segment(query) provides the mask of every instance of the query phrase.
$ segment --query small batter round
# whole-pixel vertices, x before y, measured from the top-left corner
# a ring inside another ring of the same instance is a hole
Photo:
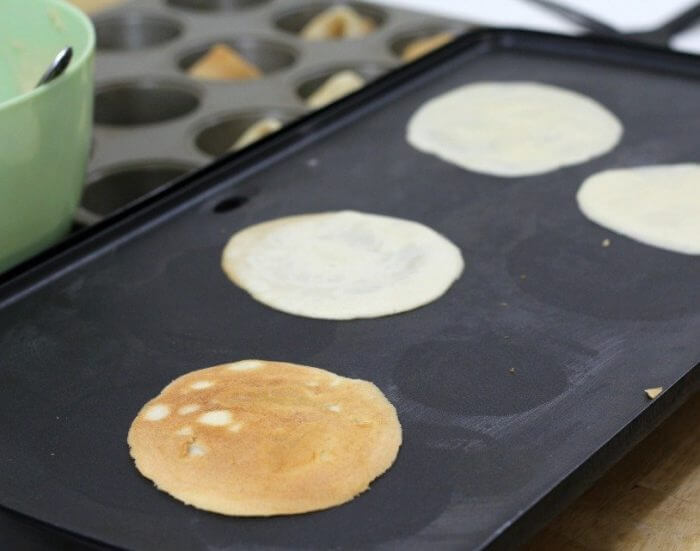
[[[237,233],[230,239],[223,252],[222,267],[231,280],[247,291],[257,300],[275,309],[304,317],[340,320],[377,317],[408,311],[433,301],[442,295],[461,274],[464,264],[459,249],[442,235],[419,223],[392,217],[349,211],[339,211],[286,217],[254,225]]]
[[[597,224],[645,244],[688,255],[700,255],[700,164],[684,164],[649,166],[602,171],[591,176],[584,181],[577,194],[578,206],[584,215]]]
[[[545,173],[561,167],[581,163],[610,151],[620,140],[623,130],[620,121],[602,105],[584,95],[559,87],[531,82],[484,82],[463,86],[432,99],[418,109],[408,123],[407,140],[417,149],[469,170],[498,176],[513,177]]]

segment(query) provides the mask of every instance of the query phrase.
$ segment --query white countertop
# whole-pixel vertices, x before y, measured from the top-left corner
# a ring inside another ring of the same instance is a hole
[[[524,0],[373,0],[378,3],[382,3],[419,11],[424,11],[492,26],[506,26],[572,34],[579,33],[582,29],[545,9],[535,6]],[[575,8],[600,20],[622,31],[639,31],[652,29],[662,24],[681,11],[695,4],[698,0],[557,0],[562,4]],[[674,37],[672,44],[673,48],[692,53],[700,53],[700,19],[697,25]]]

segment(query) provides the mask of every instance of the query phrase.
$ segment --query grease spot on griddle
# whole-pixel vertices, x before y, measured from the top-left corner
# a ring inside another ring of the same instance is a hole
[[[567,386],[567,379],[563,368],[564,362],[572,359],[554,352],[545,344],[546,336],[525,338],[517,335],[504,335],[489,331],[476,334],[465,332],[462,336],[456,336],[453,331],[450,336],[421,343],[409,348],[398,363],[394,373],[394,379],[400,391],[410,398],[430,407],[463,415],[508,415],[528,410],[551,400],[563,392]],[[516,370],[514,374],[509,371],[512,367]]]
[[[209,248],[185,252],[170,259],[157,276],[130,287],[130,293],[123,296],[120,308],[139,312],[138,318],[134,319],[130,331],[157,349],[186,358],[193,354],[207,362],[232,361],[249,358],[281,358],[302,363],[310,355],[331,345],[334,339],[335,325],[324,321],[292,316],[279,312],[259,303],[229,280],[220,267],[220,258],[224,243],[220,248]],[[197,364],[192,369],[208,366]]]
[[[506,445],[486,435],[463,428],[432,425],[420,425],[420,429],[425,435],[425,444],[447,456],[445,462],[455,481],[455,499],[465,501],[475,498],[493,497],[514,492],[526,485],[532,478],[533,466],[522,461],[521,456],[512,446],[510,442]]]
[[[612,247],[601,247],[601,242],[614,234],[591,223],[579,226],[542,232],[521,242],[513,249],[508,258],[508,269],[514,280],[523,291],[541,301],[563,309],[605,319],[622,320],[660,320],[677,318],[700,310],[700,287],[697,282],[700,271],[700,257],[678,254],[645,245],[621,236],[616,236]]]

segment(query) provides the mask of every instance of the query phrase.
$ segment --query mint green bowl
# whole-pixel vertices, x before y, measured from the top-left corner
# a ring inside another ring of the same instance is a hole
[[[72,216],[80,198],[91,141],[95,36],[91,22],[81,11],[61,0],[0,0],[0,273],[60,239],[70,229]],[[58,52],[66,46],[73,46],[73,58],[66,72],[54,81],[37,89],[32,88]]]

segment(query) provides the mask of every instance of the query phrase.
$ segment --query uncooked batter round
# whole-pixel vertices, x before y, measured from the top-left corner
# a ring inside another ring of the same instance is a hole
[[[407,139],[415,148],[472,171],[507,177],[525,176],[545,173],[561,167],[581,163],[610,151],[619,141],[623,130],[620,121],[599,103],[581,94],[555,86],[526,82],[484,82],[463,86],[432,99],[419,108],[409,121]]]
[[[461,274],[464,264],[459,249],[444,237],[422,224],[397,218],[349,211],[342,211],[286,217],[254,225],[237,233],[230,239],[223,252],[222,265],[229,278],[262,303],[281,311],[306,317],[337,320],[377,317],[407,311],[429,303],[442,295]]]
[[[396,458],[402,439],[401,427],[394,407],[374,384],[363,380],[345,378],[325,370],[287,363],[256,360],[246,360],[191,372],[174,380],[142,408],[133,422],[128,435],[129,449],[139,471],[159,488],[185,503],[208,511],[237,516],[265,516],[300,513],[327,508],[347,502],[368,488],[370,483],[388,469]]]
[[[579,189],[577,196],[579,208],[587,218],[604,227],[643,243],[679,253],[694,255],[700,255],[700,164],[684,164],[649,166],[602,171],[586,179]]]

